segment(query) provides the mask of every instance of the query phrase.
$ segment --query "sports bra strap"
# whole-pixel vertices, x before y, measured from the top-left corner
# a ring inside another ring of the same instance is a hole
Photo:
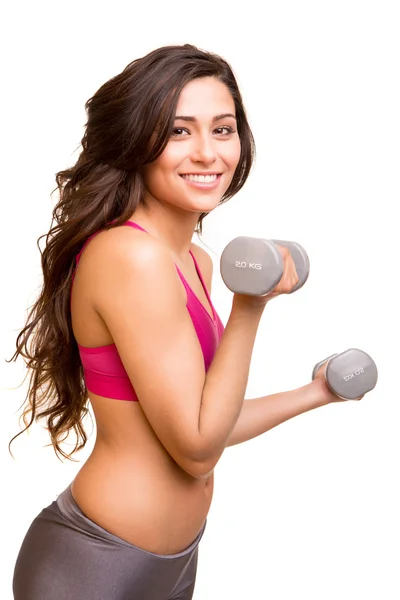
[[[145,229],[136,223],[128,220],[129,221],[124,222],[123,225],[130,226],[134,228],[140,229],[141,230],[147,233],[148,233]]]

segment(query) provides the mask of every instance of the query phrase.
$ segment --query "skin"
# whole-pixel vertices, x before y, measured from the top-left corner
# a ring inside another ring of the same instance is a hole
[[[160,157],[145,169],[144,174],[146,189],[144,204],[135,211],[134,219],[171,249],[175,257],[190,265],[188,254],[199,215],[203,212],[210,212],[216,208],[230,184],[239,161],[241,145],[234,116],[213,121],[213,117],[224,114],[235,114],[235,104],[226,86],[214,78],[205,78],[192,81],[182,90],[176,112],[177,116],[194,116],[197,122],[189,122],[176,118],[174,132],[168,145]],[[214,172],[222,174],[217,188],[211,191],[196,189],[188,185],[180,174]]]
[[[236,126],[234,102],[226,86],[214,78],[203,78],[189,82],[181,93],[176,112],[178,116],[194,117],[196,121],[176,120],[173,134],[164,152],[144,173],[146,188],[145,201],[130,218],[146,229],[149,234],[125,226],[99,233],[84,250],[78,267],[72,292],[71,314],[74,333],[79,345],[94,347],[116,343],[128,374],[142,392],[141,402],[123,402],[89,393],[97,427],[97,435],[92,453],[76,475],[72,485],[73,496],[83,512],[102,527],[131,543],[148,551],[160,554],[176,553],[187,547],[199,532],[207,516],[212,499],[214,476],[212,467],[205,475],[194,476],[183,460],[174,460],[158,433],[166,424],[160,421],[154,428],[161,407],[166,411],[168,388],[173,399],[186,384],[187,390],[204,385],[204,365],[186,308],[186,293],[174,269],[173,263],[177,264],[208,313],[212,312],[189,253],[191,249],[198,261],[209,292],[211,291],[212,260],[204,250],[191,242],[200,213],[215,210],[232,179],[240,157],[240,143]],[[321,368],[314,382],[296,390],[245,401],[227,445],[242,443],[301,413],[338,400],[328,389]],[[174,302],[169,308],[179,322],[166,336],[165,345],[180,330],[185,337],[181,353],[149,364],[144,358],[140,363],[134,348],[142,348],[145,355],[156,353],[159,332],[154,332],[154,343],[151,347],[151,318],[141,334],[143,324],[139,316],[154,297],[160,305],[157,277],[142,305],[139,290],[147,289],[147,278],[141,280],[140,260],[145,261],[165,260],[156,276],[168,278]],[[182,179],[181,173],[217,172],[221,174],[217,188],[211,190],[196,189]],[[290,257],[286,252],[283,291],[289,291],[296,281],[296,274]],[[186,398],[171,414],[185,417],[192,409]],[[149,381],[156,391],[158,404],[146,394]],[[163,364],[171,360],[170,370]],[[216,120],[215,116],[233,114]]]

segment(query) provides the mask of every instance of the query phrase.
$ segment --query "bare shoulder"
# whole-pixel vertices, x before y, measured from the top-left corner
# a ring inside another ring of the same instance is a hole
[[[85,249],[80,261],[96,271],[97,267],[103,269],[108,266],[113,269],[129,262],[131,267],[139,268],[142,264],[146,269],[152,261],[166,260],[172,263],[171,254],[166,247],[157,238],[139,230],[122,226],[99,232]],[[211,279],[213,270],[213,261],[207,251],[199,245],[192,242],[190,248],[197,261],[204,276]]]
[[[93,238],[84,250],[76,274],[76,284],[81,291],[81,297],[86,297],[95,310],[100,315],[99,306],[104,303],[117,308],[122,294],[139,294],[146,289],[157,297],[161,289],[168,288],[175,291],[175,298],[181,301],[185,300],[186,296],[177,276],[175,267],[169,251],[157,238],[146,233],[129,227],[121,226],[102,231]]]
[[[212,289],[211,288],[213,271],[213,261],[211,257],[206,250],[197,244],[192,242],[191,246],[191,250],[197,261],[199,265],[201,271],[206,283],[208,290]]]
[[[171,261],[167,250],[158,239],[146,233],[129,227],[121,226],[102,231],[95,236],[85,248],[79,263],[81,274],[77,272],[78,280],[81,275],[90,285],[92,290],[96,289],[99,282],[105,280],[105,275],[114,278],[119,278],[126,273],[126,269],[133,270],[148,269],[151,264],[161,267],[160,262],[164,264]]]
[[[166,249],[157,238],[139,230],[124,226],[120,226],[105,230],[98,233],[85,250],[88,261],[105,260],[119,258],[125,258],[129,260],[142,259],[157,255],[167,255]]]

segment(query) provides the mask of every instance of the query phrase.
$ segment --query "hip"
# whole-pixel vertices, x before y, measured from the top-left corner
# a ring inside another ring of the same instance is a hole
[[[24,539],[15,565],[13,581],[14,596],[16,600],[52,600],[55,596],[60,600],[83,598],[90,600],[128,600],[134,595],[145,600],[165,600],[176,597],[190,599],[193,593],[197,568],[198,546],[205,530],[206,521],[194,540],[180,552],[168,555],[155,554],[144,550],[112,534],[85,516],[76,503],[68,486],[57,498],[34,519]]]

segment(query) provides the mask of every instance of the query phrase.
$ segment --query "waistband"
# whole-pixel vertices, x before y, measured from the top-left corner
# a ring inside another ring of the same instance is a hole
[[[206,519],[199,533],[192,543],[185,549],[178,553],[165,555],[153,553],[136,546],[106,530],[90,519],[83,513],[73,497],[71,489],[71,483],[67,488],[59,494],[56,500],[57,505],[62,515],[69,521],[79,528],[85,531],[115,543],[116,542],[136,551],[159,558],[164,560],[180,558],[189,554],[196,549],[204,533],[207,523]]]

